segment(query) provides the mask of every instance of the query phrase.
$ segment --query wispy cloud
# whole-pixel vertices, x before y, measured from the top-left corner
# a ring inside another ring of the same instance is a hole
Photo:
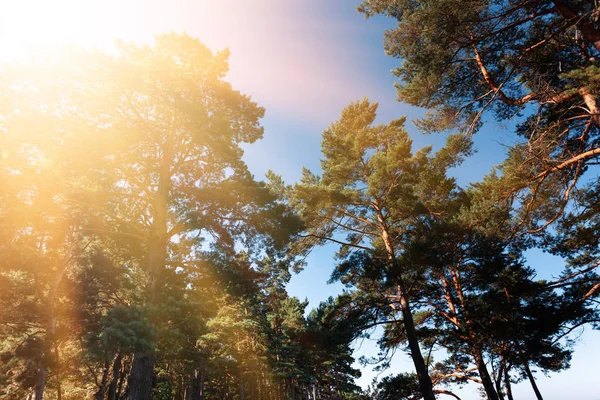
[[[90,0],[86,1],[68,0],[43,1],[35,0],[22,0],[11,4],[0,18],[0,59],[18,55],[32,45],[50,46],[53,42],[72,41],[87,46],[107,48],[118,38],[142,43],[151,41],[155,34],[168,31],[185,32],[197,37],[214,50],[229,48],[231,52],[229,79],[237,89],[252,96],[269,111],[319,121],[333,118],[346,103],[369,94],[376,95],[377,80],[365,80],[364,70],[370,63],[365,57],[365,37],[376,32],[380,37],[381,29],[376,27],[372,30],[356,16],[357,24],[348,21],[347,13],[355,13],[352,2],[342,2],[259,0],[172,0],[168,2],[157,0]],[[340,11],[346,12],[346,18],[336,18]],[[381,46],[373,50],[381,53]]]

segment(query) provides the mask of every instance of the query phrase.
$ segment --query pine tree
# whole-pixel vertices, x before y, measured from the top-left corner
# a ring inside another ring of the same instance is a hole
[[[392,308],[399,311],[423,395],[427,399],[433,399],[432,384],[419,345],[419,340],[415,325],[412,298],[416,293],[413,283],[419,280],[419,272],[399,261],[404,248],[402,242],[404,233],[422,216],[443,212],[444,200],[452,195],[455,186],[453,180],[445,177],[445,169],[454,165],[471,149],[469,142],[457,136],[451,136],[447,147],[432,157],[429,147],[412,154],[411,141],[403,127],[404,119],[396,120],[386,125],[373,126],[377,105],[364,100],[347,106],[340,119],[323,132],[322,149],[324,157],[321,164],[323,173],[321,178],[305,169],[301,182],[293,187],[290,201],[297,207],[308,228],[302,245],[309,246],[329,241],[340,245],[339,258],[349,257],[353,251],[361,250],[378,260],[382,270],[376,271],[384,278],[380,292]],[[346,233],[346,239],[339,236]]]

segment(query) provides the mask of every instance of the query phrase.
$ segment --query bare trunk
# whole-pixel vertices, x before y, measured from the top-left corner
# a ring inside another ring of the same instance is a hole
[[[61,365],[60,364],[59,349],[57,344],[54,349],[56,364],[56,382],[57,400],[62,400],[62,388],[61,373],[60,369]]]
[[[505,362],[503,358],[502,359],[500,365],[500,366],[495,377],[495,385],[496,391],[500,400],[505,400],[504,397],[502,389],[503,373],[505,369]]]
[[[94,398],[98,400],[104,400],[106,391],[109,371],[110,365],[108,360],[106,360],[104,364],[102,377],[101,380],[100,385],[97,392],[94,394]]]
[[[473,356],[475,359],[476,365],[486,393],[489,400],[499,400],[499,397],[494,387],[493,381],[489,373],[481,352],[478,346],[473,346]]]
[[[43,400],[43,396],[46,382],[47,374],[47,367],[44,365],[42,365],[38,373],[38,377],[34,389],[34,399],[37,400]]]
[[[120,352],[115,359],[113,363],[112,372],[112,378],[109,387],[108,392],[108,396],[107,400],[117,400],[117,390],[121,372],[122,356]]]
[[[54,343],[57,323],[57,318],[54,305],[60,284],[70,265],[72,254],[75,246],[71,236],[69,234],[66,238],[70,245],[63,260],[61,265],[57,267],[56,275],[49,289],[48,295],[46,299],[47,310],[46,333],[47,348],[51,349]],[[39,370],[34,389],[35,400],[42,400],[47,380],[48,372],[48,367],[45,361],[40,361]],[[58,388],[58,399],[62,394],[60,388],[60,380]],[[55,356],[59,356],[55,347]]]
[[[195,369],[190,378],[190,381],[188,386],[188,390],[186,395],[186,399],[193,400],[203,400],[203,371]]]
[[[149,305],[155,304],[158,286],[167,254],[166,247],[168,239],[167,235],[168,229],[167,225],[168,215],[169,194],[171,185],[171,132],[169,132],[162,147],[162,156],[158,186],[154,201],[153,221],[148,242],[147,267],[148,282],[146,289]],[[147,400],[151,399],[154,358],[153,351],[135,353],[130,374],[128,400]]]
[[[510,380],[509,368],[507,366],[504,371],[504,377],[506,392],[508,399],[509,400],[514,400],[512,393],[511,381]]]
[[[203,368],[200,372],[199,381],[199,393],[198,400],[204,400],[204,371]]]
[[[535,381],[535,379],[531,371],[527,362],[525,362],[524,365],[524,369],[532,387],[538,400],[543,400],[543,398]]]
[[[150,351],[145,353],[136,353],[133,359],[130,374],[128,392],[128,400],[151,400],[154,356]]]
[[[419,343],[411,308],[407,293],[403,283],[402,276],[398,276],[397,294],[400,302],[403,319],[403,323],[407,337],[410,353],[417,375],[421,392],[424,400],[435,400],[435,396],[433,390],[433,385],[426,365],[420,349]],[[381,236],[385,246],[388,258],[388,268],[395,268],[396,260],[395,250],[389,235],[388,228],[383,214],[376,199],[372,204],[374,204],[380,226]]]
[[[123,365],[119,380],[117,392],[116,400],[126,399],[128,394],[122,395],[123,391],[123,387],[125,383],[127,375],[130,370],[130,358],[128,357]],[[126,387],[126,391],[128,391],[128,387]]]
[[[435,400],[432,382],[426,365],[420,349],[414,321],[408,299],[404,295],[400,289],[400,301],[402,309],[403,323],[406,333],[410,351],[410,354],[414,364],[418,379],[421,392],[424,400]]]
[[[240,400],[245,400],[244,383],[244,378],[242,369],[240,367],[239,374],[239,395]]]

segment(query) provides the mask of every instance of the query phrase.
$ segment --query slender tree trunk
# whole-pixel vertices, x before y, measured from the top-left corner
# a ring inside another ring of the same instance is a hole
[[[148,302],[151,306],[155,303],[156,293],[167,254],[166,248],[168,239],[167,234],[168,209],[171,189],[172,137],[174,132],[175,112],[173,108],[173,114],[166,133],[165,140],[160,149],[162,153],[160,164],[158,186],[153,201],[152,225],[148,241],[147,268],[148,281],[146,289]],[[152,351],[135,353],[130,374],[128,400],[149,400],[151,396],[154,361],[154,355]]]
[[[104,400],[106,392],[108,377],[110,366],[109,362],[107,359],[104,364],[103,372],[99,389],[98,390],[94,395],[95,399],[100,400]]]
[[[505,369],[505,362],[503,358],[502,358],[499,369],[496,375],[495,376],[495,385],[496,391],[500,400],[505,400],[504,397],[502,389],[503,373]]]
[[[189,380],[188,390],[188,394],[185,398],[188,400],[203,400],[203,371],[195,369],[191,376]]]
[[[46,302],[48,310],[46,332],[46,339],[51,347],[55,339],[57,319],[54,305],[57,293],[63,278],[69,267],[71,259],[71,255],[74,245],[72,245],[68,250],[62,265],[59,266],[57,274],[50,288]],[[48,367],[45,361],[40,361],[38,377],[34,388],[35,400],[43,400],[43,396],[46,384],[48,372]]]
[[[421,392],[424,400],[435,400],[435,396],[433,390],[433,385],[426,365],[420,349],[419,343],[411,308],[404,284],[400,275],[398,278],[397,292],[400,303],[402,309],[403,321],[411,356],[417,375]],[[395,268],[396,264],[396,256],[393,244],[390,238],[386,221],[377,201],[374,199],[373,203],[375,207],[378,220],[380,227],[381,237],[384,243],[386,249],[388,260],[388,268]]]
[[[117,390],[120,376],[121,372],[122,356],[119,352],[113,363],[112,372],[112,378],[109,387],[108,392],[108,396],[107,400],[117,400]]]
[[[543,398],[536,383],[535,379],[529,367],[528,362],[524,362],[524,369],[532,387],[538,400],[543,400]]]
[[[126,378],[129,374],[130,368],[130,358],[128,357],[127,356],[126,361],[123,365],[119,380],[119,382],[117,392],[116,400],[126,399],[128,395],[128,388],[127,386],[125,390],[127,392],[123,395],[122,396],[123,390],[123,385],[125,384]]]
[[[408,300],[400,287],[400,302],[402,309],[403,323],[406,333],[410,351],[410,354],[414,364],[423,398],[425,400],[435,400],[432,382],[428,372],[428,370],[421,352],[419,344],[411,308]]]
[[[499,396],[494,387],[493,381],[489,373],[482,354],[481,349],[477,346],[473,346],[473,356],[475,359],[476,365],[486,393],[489,400],[499,400]]]
[[[154,306],[156,294],[162,271],[165,265],[168,227],[167,226],[168,215],[169,193],[171,185],[171,132],[168,132],[163,145],[158,186],[154,201],[154,208],[152,226],[148,244],[147,267],[148,281],[146,289],[149,304]],[[128,400],[151,400],[154,359],[153,351],[135,353],[131,368]]]
[[[600,125],[600,111],[594,95],[587,86],[585,86],[581,88],[580,87],[579,91],[585,103],[589,110],[592,115],[592,118],[596,125]],[[600,44],[600,40],[598,43]]]
[[[508,397],[508,400],[514,400],[512,393],[512,388],[511,384],[509,371],[509,367],[508,367],[504,369],[504,379],[507,397]]]
[[[198,399],[200,400],[204,400],[204,369],[202,369],[200,370],[199,383],[199,395]]]
[[[244,377],[242,369],[240,367],[239,374],[239,399],[241,400],[245,400],[244,383]]]
[[[43,396],[47,377],[47,368],[45,364],[43,364],[40,368],[34,389],[34,399],[37,400],[43,400]]]
[[[56,364],[56,382],[57,400],[62,400],[62,389],[61,372],[61,368],[58,345],[56,345],[54,349]]]
[[[494,381],[490,375],[483,357],[483,353],[478,340],[477,335],[472,328],[472,322],[468,314],[461,282],[460,271],[450,268],[450,272],[452,279],[460,305],[463,311],[465,323],[469,337],[469,345],[471,353],[474,358],[483,386],[489,400],[500,400],[498,393],[495,388]]]

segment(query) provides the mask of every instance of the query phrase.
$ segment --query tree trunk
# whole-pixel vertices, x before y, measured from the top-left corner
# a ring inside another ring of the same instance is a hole
[[[190,378],[186,397],[185,398],[189,400],[203,400],[203,371],[195,369]]]
[[[34,389],[34,399],[37,400],[43,400],[43,396],[46,382],[47,374],[47,369],[46,365],[42,364],[38,373],[38,375]]]
[[[122,369],[119,380],[117,392],[116,400],[126,399],[128,396],[128,388],[127,386],[125,390],[127,393],[123,394],[122,396],[123,390],[123,386],[125,383],[127,375],[128,377],[128,373],[130,370],[130,359],[131,358],[127,357],[125,362],[122,367]]]
[[[173,126],[171,125],[166,135],[165,140],[161,147],[162,153],[160,164],[158,187],[153,202],[152,224],[148,241],[147,263],[146,264],[148,280],[146,288],[147,300],[150,305],[155,304],[157,291],[167,254],[168,230],[168,211],[171,185],[172,142]],[[128,400],[148,400],[151,399],[154,358],[153,351],[135,353],[131,367]],[[174,124],[174,115],[170,124]]]
[[[432,382],[428,372],[428,370],[421,352],[416,331],[413,317],[409,302],[401,288],[399,288],[400,303],[402,308],[403,323],[406,333],[412,360],[416,370],[420,388],[424,400],[435,400]]]
[[[55,354],[56,366],[56,382],[57,400],[62,400],[62,388],[61,373],[60,369],[61,365],[60,364],[59,349],[57,344],[54,349]]]
[[[239,374],[239,399],[241,400],[245,400],[244,383],[244,378],[242,369],[240,367]]]
[[[509,367],[508,367],[504,369],[504,377],[506,392],[508,399],[509,400],[514,400],[512,393],[511,381],[510,380]]]
[[[403,323],[406,333],[411,356],[417,375],[421,392],[424,400],[435,400],[435,396],[433,390],[433,385],[426,365],[420,349],[413,316],[405,286],[402,280],[402,276],[398,276],[397,292],[402,310],[403,319]],[[377,217],[380,225],[381,238],[383,241],[386,249],[388,260],[388,269],[396,268],[396,257],[395,250],[389,235],[385,218],[376,200],[373,203],[376,208]]]
[[[94,394],[94,398],[98,400],[104,400],[106,391],[106,386],[107,384],[110,365],[108,360],[106,360],[104,364],[102,376],[100,385],[97,392]]]
[[[535,381],[535,379],[529,367],[528,362],[524,362],[524,369],[532,387],[538,400],[543,400],[543,398]]]
[[[473,357],[475,358],[475,362],[486,393],[489,400],[499,400],[499,397],[494,387],[493,381],[489,373],[482,354],[481,350],[478,346],[474,346],[473,351]]]
[[[150,351],[145,353],[136,353],[133,359],[130,374],[129,381],[128,400],[151,400],[154,356]]]
[[[503,373],[505,369],[505,360],[502,358],[499,369],[498,370],[496,375],[495,373],[495,385],[496,391],[500,400],[505,400],[504,397],[502,389],[503,375]]]
[[[204,400],[204,370],[202,369],[200,370],[199,383],[199,393],[198,400]]]
[[[109,387],[108,392],[108,396],[107,400],[117,400],[117,390],[120,376],[121,372],[122,356],[119,352],[113,363],[112,372],[112,378]]]

